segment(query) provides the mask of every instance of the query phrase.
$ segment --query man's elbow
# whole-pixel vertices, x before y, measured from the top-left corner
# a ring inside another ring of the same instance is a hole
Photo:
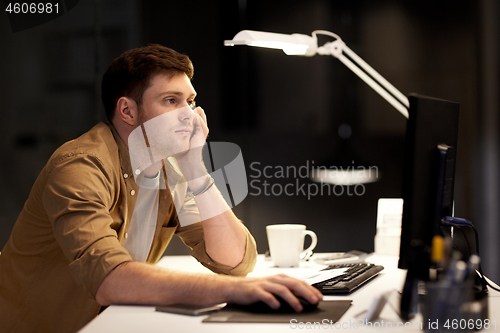
[[[234,276],[244,277],[251,272],[252,272],[256,264],[257,258],[257,252],[255,251],[250,251],[246,253],[244,258],[242,262],[231,270],[228,274]]]
[[[99,305],[103,306],[107,306],[111,304],[111,302],[108,295],[109,295],[109,288],[107,287],[107,283],[104,282],[106,281],[103,281],[97,291],[95,297],[95,299]]]
[[[95,300],[102,306],[107,306],[118,301],[117,297],[118,287],[120,285],[123,283],[122,279],[122,275],[123,267],[126,267],[125,263],[118,266],[113,270],[104,278],[99,287],[95,295]]]

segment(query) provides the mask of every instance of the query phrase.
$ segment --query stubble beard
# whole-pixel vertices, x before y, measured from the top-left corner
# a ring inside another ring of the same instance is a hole
[[[182,138],[177,138],[175,132],[168,135],[160,142],[150,142],[148,139],[148,145],[151,149],[161,153],[164,159],[168,157],[178,157],[182,156],[187,153],[190,149],[190,140],[194,133],[192,131],[190,138],[186,143]],[[139,126],[143,126],[145,122],[146,122],[152,119],[146,119],[144,108],[141,104],[139,107],[138,105],[139,115]],[[193,125],[188,122],[184,123],[181,123],[181,126],[185,126],[193,129]]]

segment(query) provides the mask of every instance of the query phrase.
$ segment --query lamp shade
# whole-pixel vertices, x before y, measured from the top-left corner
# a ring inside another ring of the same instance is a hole
[[[317,50],[317,37],[300,34],[282,34],[247,30],[243,30],[236,34],[232,40],[227,40],[224,42],[224,46],[244,45],[268,48],[279,49],[283,50],[284,53],[288,55],[293,55],[312,56],[316,54]]]

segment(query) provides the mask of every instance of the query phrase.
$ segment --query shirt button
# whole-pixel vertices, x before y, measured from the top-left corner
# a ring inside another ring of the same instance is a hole
[[[138,170],[135,171],[135,174],[138,175],[142,172],[138,169]]]
[[[130,193],[133,197],[135,194],[135,190],[131,190]]]
[[[130,176],[126,173],[123,174],[124,179],[126,179]]]

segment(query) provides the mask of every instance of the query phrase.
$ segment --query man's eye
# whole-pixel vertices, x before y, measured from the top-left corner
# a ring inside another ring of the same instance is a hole
[[[188,104],[193,111],[196,107],[196,102],[194,101],[189,101]]]
[[[166,101],[165,102],[168,104],[175,104],[175,99],[169,98],[164,100]]]

